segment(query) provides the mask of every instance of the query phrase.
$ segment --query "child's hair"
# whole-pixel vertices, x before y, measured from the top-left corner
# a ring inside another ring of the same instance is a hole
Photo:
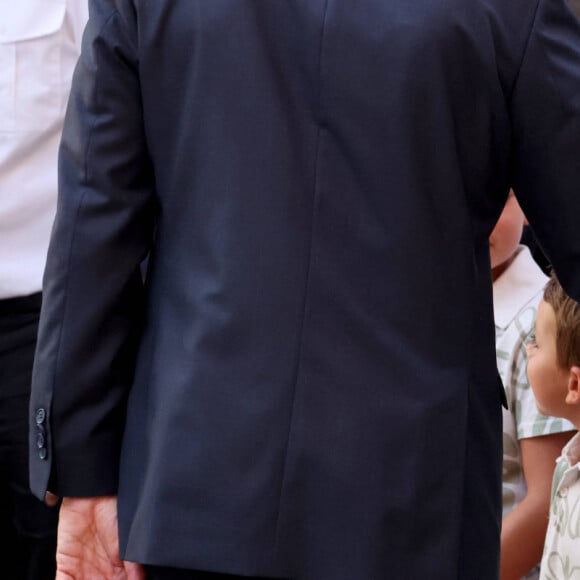
[[[556,339],[557,361],[560,368],[569,369],[573,366],[580,364],[580,304],[568,296],[561,286],[553,271],[551,277],[545,288],[543,298],[554,310],[556,322]]]

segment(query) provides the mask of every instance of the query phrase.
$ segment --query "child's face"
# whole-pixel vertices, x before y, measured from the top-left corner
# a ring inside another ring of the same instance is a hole
[[[494,269],[506,263],[513,255],[517,248],[521,238],[524,221],[524,216],[512,190],[510,192],[506,204],[493,231],[490,236],[490,247],[491,267]]]
[[[527,374],[534,393],[538,410],[545,415],[551,415],[559,417],[566,417],[567,409],[566,401],[568,378],[568,371],[559,366],[557,361],[556,340],[556,320],[554,311],[551,305],[543,300],[539,306],[535,326],[535,339],[527,343],[526,350],[528,359]]]

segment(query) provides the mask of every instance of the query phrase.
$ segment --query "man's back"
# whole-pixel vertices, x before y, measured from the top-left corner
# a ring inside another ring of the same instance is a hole
[[[36,367],[33,411],[52,404],[49,461],[32,460],[34,488],[42,494],[51,471],[54,490],[64,495],[97,495],[117,492],[117,455],[122,441],[119,488],[119,519],[123,556],[141,562],[225,572],[319,580],[402,578],[492,578],[496,574],[500,497],[501,432],[500,385],[496,374],[487,240],[512,180],[521,185],[523,206],[532,222],[559,224],[567,214],[559,204],[572,196],[571,176],[580,177],[569,142],[560,141],[553,116],[534,120],[543,98],[553,107],[568,105],[580,84],[580,71],[538,87],[535,75],[554,73],[537,51],[553,56],[541,37],[555,14],[561,19],[558,39],[568,34],[578,57],[578,27],[559,2],[531,1],[366,2],[355,5],[345,0],[175,2],[102,0],[94,4],[61,153],[61,201],[46,277],[48,295]],[[580,241],[566,227],[538,230],[567,284],[580,291],[571,256],[580,251]],[[558,167],[532,167],[544,154],[543,137],[551,138]],[[551,204],[543,203],[536,171],[550,184]],[[576,101],[562,117],[580,127],[580,106]],[[150,251],[146,284],[141,288],[138,265]],[[79,396],[100,405],[79,406]]]

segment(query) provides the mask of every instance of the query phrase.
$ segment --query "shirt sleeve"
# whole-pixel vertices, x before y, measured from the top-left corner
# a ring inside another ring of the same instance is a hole
[[[83,33],[89,16],[89,11],[88,0],[67,0],[67,11],[71,20],[74,33],[75,43],[80,54]]]

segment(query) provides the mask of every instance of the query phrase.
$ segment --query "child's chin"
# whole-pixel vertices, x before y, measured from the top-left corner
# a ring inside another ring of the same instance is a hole
[[[538,406],[538,410],[542,415],[550,417],[556,416],[557,417],[558,416],[558,412],[554,411],[551,410],[541,406]]]

